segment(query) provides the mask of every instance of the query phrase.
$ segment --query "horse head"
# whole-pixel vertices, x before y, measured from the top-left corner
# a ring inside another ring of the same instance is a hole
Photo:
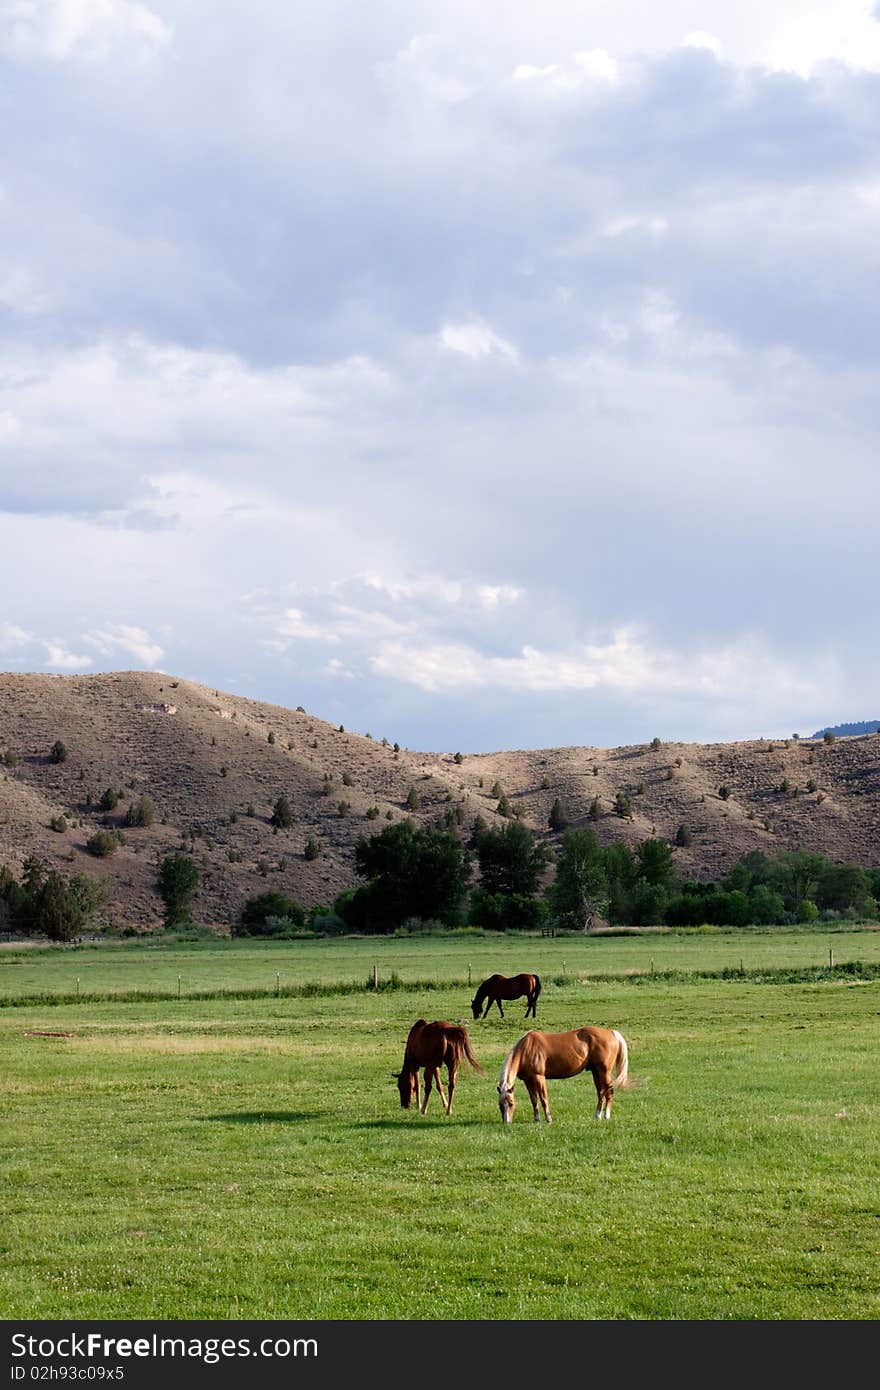
[[[510,1083],[499,1084],[497,1088],[499,1096],[499,1106],[502,1119],[505,1124],[511,1124],[515,1109],[515,1104],[514,1085]]]
[[[391,1074],[397,1082],[400,1098],[401,1108],[408,1109],[416,1095],[417,1076],[415,1071],[403,1071]]]
[[[482,1004],[478,1001],[477,995],[470,1002],[470,1006],[472,1009],[473,1019],[477,1021],[480,1017]]]

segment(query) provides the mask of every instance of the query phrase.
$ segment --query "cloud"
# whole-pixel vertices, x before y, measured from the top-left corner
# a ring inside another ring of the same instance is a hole
[[[444,348],[475,360],[492,355],[496,355],[515,363],[519,361],[519,353],[515,346],[498,335],[484,322],[477,320],[468,323],[448,324],[443,327],[440,334],[440,341]]]
[[[151,662],[334,715],[348,727],[397,719],[396,738],[458,746],[457,727],[503,743],[589,736],[617,742],[628,720],[643,726],[645,701],[705,733],[759,728],[785,703],[809,709],[812,728],[832,721],[841,684],[869,706],[880,670],[865,641],[875,577],[878,321],[874,312],[879,199],[880,27],[866,2],[803,0],[600,5],[548,0],[540,8],[502,4],[296,6],[269,0],[254,14],[161,0],[34,3],[0,8],[0,67],[9,116],[0,202],[0,586],[9,627],[32,636],[5,649],[10,663]]]
[[[118,624],[107,629],[90,632],[84,636],[84,641],[95,648],[105,657],[113,657],[121,653],[134,658],[141,667],[154,668],[159,664],[164,654],[162,647],[152,640],[148,632],[142,627],[126,624]]]
[[[5,0],[0,13],[0,44],[11,55],[18,58],[43,58],[57,63],[75,58],[106,59],[121,48],[134,46],[138,52],[151,53],[168,45],[173,32],[163,19],[147,6],[134,0]]]

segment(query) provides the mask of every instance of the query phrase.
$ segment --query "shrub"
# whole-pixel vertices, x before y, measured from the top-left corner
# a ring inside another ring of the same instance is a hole
[[[313,837],[308,839],[304,848],[304,858],[308,861],[312,861],[318,858],[321,853],[321,845],[319,841]]]
[[[380,813],[378,806],[374,805],[367,809],[365,814],[367,819],[370,820],[377,819]]]
[[[353,779],[348,771],[343,773],[342,780],[343,785],[348,786],[353,786]]]
[[[276,828],[287,829],[293,824],[294,818],[292,808],[287,798],[283,795],[278,797],[275,801],[271,818],[271,824]]]
[[[816,779],[810,778],[806,785],[806,791],[810,793],[814,793],[819,789],[815,780]]]
[[[415,810],[419,808],[421,803],[419,795],[414,786],[415,785],[411,785],[408,792],[405,802],[406,809]]]
[[[823,740],[826,744],[830,744],[836,741],[836,735],[830,730],[826,730],[823,736]]]
[[[676,831],[675,840],[675,844],[680,847],[687,847],[691,845],[693,838],[691,830],[685,823],[681,823]]]
[[[568,819],[560,799],[556,798],[551,808],[548,819],[548,825],[550,829],[555,832],[559,832],[565,830],[569,824]]]
[[[500,799],[503,794],[503,788],[500,781],[496,780],[493,785],[490,792],[492,797]]]
[[[50,761],[55,764],[59,764],[65,762],[68,757],[68,750],[65,744],[59,739],[53,743],[50,752]]]
[[[275,735],[273,731],[269,731],[267,738],[267,742],[270,744],[274,744],[276,741]]]
[[[155,813],[153,804],[150,798],[144,795],[129,805],[124,820],[126,826],[138,828],[146,828],[153,824]]]
[[[731,789],[728,785],[723,785],[718,788],[718,794],[721,799],[726,801],[731,795]]]
[[[393,743],[393,750],[396,755],[400,750],[400,746],[398,742]]]
[[[590,820],[597,821],[601,818],[601,804],[598,797],[594,797],[591,802],[588,813]]]
[[[233,934],[264,936],[289,934],[291,928],[300,929],[305,925],[305,912],[298,903],[282,894],[270,891],[251,898],[245,904],[238,923],[233,927]]]
[[[618,817],[623,819],[628,818],[632,819],[632,802],[630,797],[622,791],[617,793],[614,804],[614,809],[615,813]]]
[[[51,817],[49,824],[50,829],[56,832],[61,833],[65,832],[68,828],[68,823],[64,815]]]
[[[337,810],[340,817],[344,818],[348,816],[351,810],[351,802],[342,799],[337,805]]]
[[[86,842],[86,849],[95,857],[102,858],[111,856],[119,846],[120,840],[117,832],[110,830],[101,830],[94,833]]]
[[[656,750],[660,749],[662,745],[659,737],[655,736],[651,741],[650,746],[652,749]]]
[[[109,787],[103,792],[99,802],[99,809],[105,812],[109,812],[115,809],[121,798],[121,793]]]
[[[454,753],[454,762],[459,765],[463,763],[463,755],[459,752]]]

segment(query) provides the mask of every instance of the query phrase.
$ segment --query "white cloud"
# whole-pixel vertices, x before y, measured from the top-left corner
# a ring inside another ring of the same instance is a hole
[[[9,622],[2,622],[0,626],[0,652],[6,653],[21,648],[36,640],[34,635],[16,624]]]
[[[78,56],[103,59],[122,46],[135,46],[140,51],[150,53],[168,45],[172,36],[172,30],[159,15],[137,0],[5,0],[0,15],[0,45],[13,55],[27,57],[36,56],[59,62]]]
[[[157,644],[143,627],[124,624],[116,624],[103,629],[91,632],[84,637],[83,641],[96,648],[103,656],[112,657],[121,653],[126,656],[133,656],[140,666],[153,668],[158,665],[164,654],[163,648]]]
[[[663,648],[649,643],[633,629],[621,628],[607,643],[585,644],[562,651],[545,651],[525,645],[516,656],[490,656],[469,645],[454,643],[414,644],[384,643],[371,661],[376,673],[436,693],[495,688],[512,692],[606,691],[631,698],[646,699],[686,695],[709,701],[749,700],[758,682],[766,700],[783,695],[792,702],[814,700],[823,683],[818,674],[807,678],[794,666],[779,660],[752,636],[694,653]]]
[[[498,335],[483,321],[478,319],[468,322],[447,324],[441,329],[440,340],[443,347],[474,360],[494,355],[502,357],[513,363],[518,363],[519,353],[515,346]]]
[[[65,672],[81,671],[92,665],[92,660],[88,655],[72,653],[64,641],[59,639],[45,642],[46,655],[41,665],[50,670]]]

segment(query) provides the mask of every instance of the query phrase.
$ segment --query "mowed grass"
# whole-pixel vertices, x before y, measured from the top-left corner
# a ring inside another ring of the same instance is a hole
[[[493,972],[537,971],[545,981],[561,975],[574,978],[620,973],[825,966],[832,951],[835,964],[856,960],[880,965],[880,929],[824,927],[655,932],[626,936],[556,937],[492,934],[326,939],[279,942],[232,939],[186,942],[155,938],[148,941],[79,946],[4,946],[0,951],[0,1004],[27,995],[65,995],[137,991],[184,995],[215,990],[275,990],[310,985],[363,984],[376,965],[381,981],[396,975],[404,982],[466,982],[469,974],[474,985]]]
[[[545,984],[536,1022],[547,1030],[599,1023],[621,1028],[629,1042],[634,1089],[618,1093],[611,1123],[594,1121],[595,1092],[588,1076],[549,1083],[554,1125],[534,1126],[523,1086],[513,1126],[501,1126],[495,1089],[503,1056],[525,1029],[522,1000],[476,1024],[461,986],[307,998],[30,1005],[0,1010],[0,1160],[4,1198],[0,1298],[2,1318],[657,1319],[875,1319],[880,1313],[880,1069],[877,1064],[880,982],[851,979],[789,984],[659,980]],[[434,1096],[428,1116],[401,1111],[391,1072],[399,1068],[408,1027],[419,1016],[465,1020],[486,1075],[462,1071],[451,1118],[443,1115]],[[523,967],[549,946],[571,961],[572,942],[524,942]],[[359,979],[377,943],[356,944],[344,974]],[[506,969],[508,944],[498,942],[495,968]],[[468,944],[463,963],[484,961]],[[67,1039],[25,1035],[69,1031]]]

